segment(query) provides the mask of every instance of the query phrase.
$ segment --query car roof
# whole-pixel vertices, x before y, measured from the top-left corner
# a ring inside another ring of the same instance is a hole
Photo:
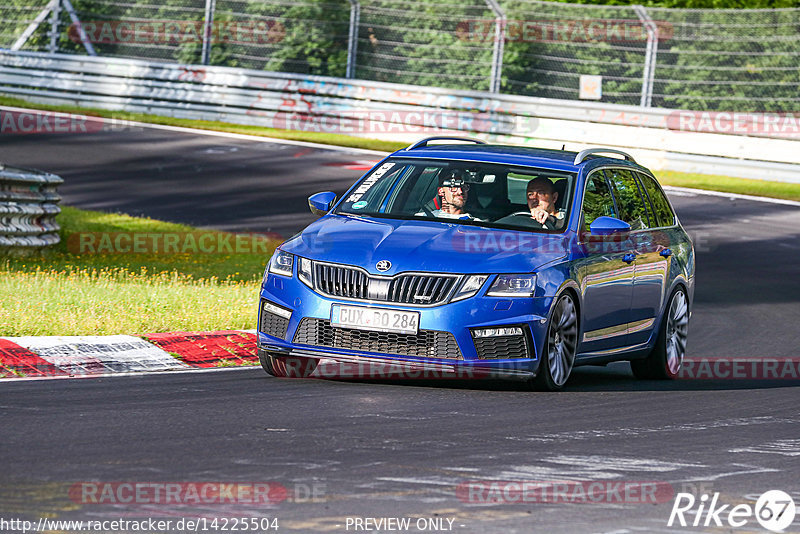
[[[550,149],[511,145],[489,144],[474,144],[459,143],[455,144],[440,144],[417,147],[410,147],[393,152],[392,156],[426,159],[441,159],[470,161],[538,167],[570,172],[577,172],[583,167],[591,168],[610,163],[623,165],[648,172],[646,168],[632,162],[613,157],[594,155],[588,155],[576,166],[574,162],[579,153],[574,151]]]

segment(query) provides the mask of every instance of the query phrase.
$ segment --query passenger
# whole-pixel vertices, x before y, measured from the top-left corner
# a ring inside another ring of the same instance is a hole
[[[559,229],[564,226],[566,210],[555,208],[560,194],[556,192],[552,181],[544,176],[540,176],[528,182],[526,190],[527,200],[527,204],[533,219],[547,229]]]
[[[435,217],[460,219],[476,219],[466,211],[466,205],[468,198],[470,186],[466,181],[464,171],[457,169],[450,169],[443,172],[439,178],[439,185],[437,192],[441,202],[441,208],[433,210],[432,213]]]

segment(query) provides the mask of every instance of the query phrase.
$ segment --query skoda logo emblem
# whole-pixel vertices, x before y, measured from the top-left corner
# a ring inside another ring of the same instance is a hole
[[[391,262],[387,260],[380,260],[376,265],[376,269],[381,272],[383,272],[388,271],[391,267]]]

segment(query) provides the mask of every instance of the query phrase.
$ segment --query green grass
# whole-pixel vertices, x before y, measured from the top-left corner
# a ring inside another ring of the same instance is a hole
[[[277,242],[271,242],[266,253],[212,254],[197,253],[143,254],[122,253],[100,254],[75,254],[67,245],[71,235],[81,232],[132,232],[163,235],[199,231],[189,226],[118,214],[109,214],[64,207],[57,219],[62,226],[60,244],[44,255],[0,259],[0,336],[36,335],[82,335],[139,334],[179,330],[251,329],[255,326],[257,293],[266,260]],[[202,231],[216,237],[224,237],[229,234]]]
[[[738,178],[723,176],[673,172],[674,171],[661,171],[654,173],[661,184],[732,193],[800,201],[800,184],[771,181]]]
[[[155,115],[135,113],[124,113],[100,109],[74,106],[39,104],[12,97],[0,96],[0,105],[30,108],[128,120],[158,124],[227,132],[325,144],[390,152],[405,147],[409,143],[369,139],[338,134],[284,130],[219,122],[182,119]],[[795,200],[800,201],[800,184],[795,184],[762,180],[753,180],[722,176],[662,171],[655,173],[662,184],[726,192]]]

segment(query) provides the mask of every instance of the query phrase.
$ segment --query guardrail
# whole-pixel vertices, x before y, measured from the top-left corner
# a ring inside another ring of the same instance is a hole
[[[599,145],[636,152],[636,159],[653,168],[800,182],[800,130],[748,128],[743,136],[733,130],[723,133],[685,130],[682,116],[701,130],[719,116],[702,117],[692,112],[453,90],[338,78],[299,75],[221,67],[155,63],[138,60],[24,52],[0,51],[0,92],[38,102],[64,104],[278,128],[333,132],[358,136],[411,141],[428,134],[474,134],[489,140],[559,147],[565,142],[572,151]]]
[[[55,219],[60,210],[57,204],[61,198],[57,192],[57,186],[64,182],[59,176],[35,170],[10,167],[0,164],[0,253],[13,250],[48,247],[61,241],[58,232],[60,228]]]

